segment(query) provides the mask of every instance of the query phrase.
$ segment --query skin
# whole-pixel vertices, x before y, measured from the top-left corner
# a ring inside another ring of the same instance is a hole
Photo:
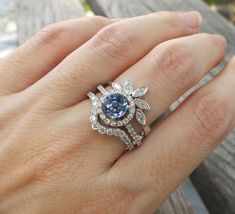
[[[101,17],[85,18],[58,23],[47,27],[5,59],[0,62],[0,125],[0,213],[8,214],[55,213],[153,213],[177,187],[219,144],[234,126],[235,116],[235,101],[233,97],[235,90],[235,57],[217,77],[191,95],[172,113],[153,128],[142,146],[130,152],[124,152],[125,147],[118,139],[99,134],[91,129],[89,119],[90,102],[85,94],[92,89],[95,93],[95,86],[115,80],[120,83],[127,79],[132,80],[136,86],[149,85],[149,91],[145,98],[153,108],[146,115],[149,124],[168,108],[170,104],[186,91],[195,85],[200,79],[223,59],[226,46],[226,40],[220,35],[198,34],[200,19],[195,12],[190,13],[194,18],[194,22],[188,23],[189,14],[163,12],[119,21],[111,20]]]

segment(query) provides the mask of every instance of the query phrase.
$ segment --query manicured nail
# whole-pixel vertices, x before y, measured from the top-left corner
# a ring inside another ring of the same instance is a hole
[[[201,23],[202,19],[202,17],[200,13],[196,11],[190,11],[192,12],[187,12],[179,14],[183,21],[186,25],[188,28],[193,29],[198,29]]]

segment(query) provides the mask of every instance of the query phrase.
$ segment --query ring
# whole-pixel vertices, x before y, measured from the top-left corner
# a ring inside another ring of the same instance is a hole
[[[123,85],[115,82],[111,83],[111,89],[109,90],[100,85],[96,88],[101,92],[101,96],[96,95],[92,92],[88,92],[87,95],[90,99],[92,104],[89,118],[91,123],[92,129],[98,131],[99,133],[117,137],[122,140],[125,144],[127,150],[131,150],[137,146],[141,146],[143,138],[147,135],[150,130],[149,126],[147,124],[146,117],[143,110],[149,110],[150,108],[149,104],[141,98],[147,93],[148,87],[143,86],[138,88],[134,90],[133,85],[131,81],[126,80]],[[142,131],[138,134],[133,125],[134,120],[139,124],[140,124]]]

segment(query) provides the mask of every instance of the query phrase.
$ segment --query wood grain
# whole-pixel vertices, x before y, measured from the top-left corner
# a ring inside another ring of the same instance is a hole
[[[80,1],[76,0],[65,0],[67,1],[61,0],[16,0],[15,5],[17,19],[18,39],[20,45],[25,41],[33,36],[37,32],[45,26],[49,24],[68,19],[76,18],[80,17],[85,16],[85,13],[82,6]]]
[[[155,214],[196,214],[196,211],[194,210],[192,205],[190,201],[187,197],[184,191],[181,186],[172,194],[171,195],[165,202],[161,207]]]
[[[211,11],[202,1],[198,0],[135,0],[135,2],[132,0],[88,0],[93,10],[97,14],[114,18],[131,17],[158,11],[184,11],[197,10],[203,15],[203,21],[201,31],[216,34],[220,34],[224,35],[228,42],[227,54],[224,61],[207,75],[201,82],[186,93],[170,107],[174,110],[181,102],[197,88],[202,86],[205,84],[220,72],[222,67],[226,64],[235,53],[235,27],[219,14]],[[211,214],[235,214],[235,142],[235,131],[233,131],[226,139],[220,147],[192,174],[192,179]],[[185,213],[183,212],[174,211],[173,206],[168,200],[168,206],[172,208],[164,208],[159,212],[168,213],[164,211],[172,209],[169,213]],[[178,193],[170,197],[178,197]],[[183,203],[185,201],[181,199],[179,203]]]

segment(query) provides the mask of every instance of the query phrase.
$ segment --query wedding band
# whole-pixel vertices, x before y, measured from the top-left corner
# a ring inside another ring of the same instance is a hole
[[[125,144],[127,150],[131,150],[137,146],[141,145],[144,137],[147,135],[150,130],[149,126],[147,124],[146,117],[144,113],[145,110],[149,110],[150,108],[149,104],[141,98],[147,93],[149,87],[140,87],[134,90],[133,85],[131,81],[126,80],[123,85],[116,83],[111,83],[112,88],[109,90],[100,85],[96,88],[101,92],[101,96],[96,95],[92,92],[88,92],[87,95],[90,99],[92,104],[90,114],[90,120],[92,129],[98,131],[99,133],[117,137],[122,140]],[[142,129],[141,133],[137,133],[133,126],[134,120],[138,123]]]

